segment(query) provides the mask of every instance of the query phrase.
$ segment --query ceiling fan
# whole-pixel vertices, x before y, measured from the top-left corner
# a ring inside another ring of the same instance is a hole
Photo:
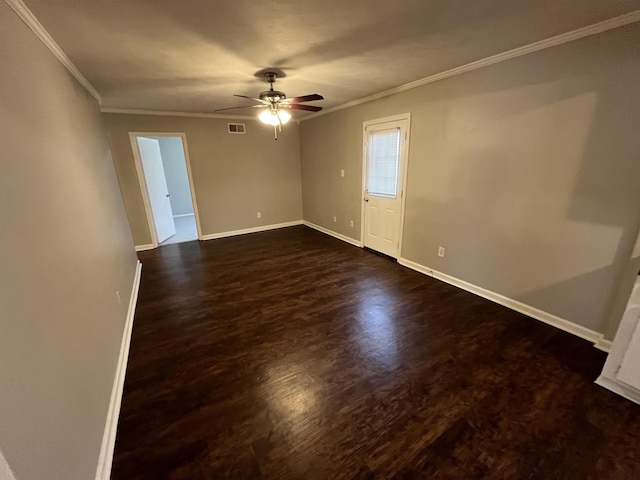
[[[258,98],[235,94],[234,96],[248,99],[258,102],[258,105],[250,105],[226,108],[215,110],[217,112],[246,108],[265,108],[257,117],[264,123],[274,127],[275,140],[277,140],[277,134],[281,127],[291,119],[291,114],[286,110],[301,110],[315,112],[322,110],[322,107],[302,104],[305,102],[315,101],[324,99],[324,97],[318,94],[312,94],[289,98],[281,91],[274,90],[273,85],[277,78],[277,73],[273,72],[266,72],[264,75],[265,79],[270,85],[270,89],[260,93]]]

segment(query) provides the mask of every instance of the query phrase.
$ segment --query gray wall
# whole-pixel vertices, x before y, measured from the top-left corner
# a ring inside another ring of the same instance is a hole
[[[303,122],[300,129],[304,219],[359,240],[362,175],[362,122],[409,111],[412,115],[405,222],[402,257],[530,305],[613,337],[619,316],[611,315],[619,285],[628,283],[626,269],[640,223],[640,93],[640,25],[635,24],[556,47]],[[439,245],[446,247],[446,258],[436,256]],[[340,178],[340,168],[347,170],[344,178]],[[355,228],[349,228],[349,220],[355,220]]]
[[[83,480],[94,479],[135,268],[137,262],[97,104],[4,2],[0,2],[0,125],[2,153],[0,164],[0,321],[0,449],[19,480]],[[120,291],[123,303],[118,302],[115,292]]]
[[[170,202],[172,209],[174,215],[194,214],[189,183],[181,137],[156,137],[159,142],[163,165],[167,184],[167,188],[170,195]]]
[[[227,133],[227,120],[223,119],[146,115],[103,114],[108,133],[124,201],[136,245],[150,244],[151,240],[128,133],[133,132],[164,133],[185,133],[186,137],[202,231],[204,235],[299,220],[302,220],[302,207],[298,134],[298,126],[294,123],[287,124],[274,142],[273,129],[252,120],[245,121],[247,133],[243,135]],[[259,211],[263,214],[260,220],[255,214]]]

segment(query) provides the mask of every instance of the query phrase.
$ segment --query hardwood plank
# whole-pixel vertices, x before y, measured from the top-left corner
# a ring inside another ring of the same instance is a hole
[[[113,465],[112,479],[314,478],[452,478],[603,479],[640,478],[640,408],[593,384],[606,356],[582,340],[486,300],[398,265],[392,261],[301,226],[250,235],[174,245],[138,253],[144,266]]]

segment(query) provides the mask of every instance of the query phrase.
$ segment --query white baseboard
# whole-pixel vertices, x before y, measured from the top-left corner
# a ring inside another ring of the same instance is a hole
[[[602,338],[601,338],[595,342],[594,347],[604,352],[609,352],[611,348],[612,344],[612,342],[613,341]]]
[[[157,247],[152,244],[145,244],[141,245],[136,245],[135,247],[135,251],[141,251],[150,250],[155,248]]]
[[[174,218],[178,218],[192,216],[196,215],[193,213],[187,213],[189,214],[181,214],[173,215]]]
[[[121,404],[125,377],[129,353],[134,316],[138,297],[139,288],[141,277],[142,263],[138,261],[136,268],[121,345],[106,421],[96,474],[96,480],[109,480],[111,472],[116,437],[117,427]]]
[[[261,226],[238,230],[203,235],[200,240],[204,241],[209,240],[229,237],[234,236],[261,232],[276,229],[299,225],[303,224],[303,220],[299,220],[295,221]]]
[[[440,280],[509,308],[584,339],[593,342],[597,348],[602,348],[611,342],[603,339],[603,334],[574,323],[570,321],[515,300],[443,273],[406,259],[400,258],[397,262],[404,266]]]
[[[339,233],[320,226],[316,224],[307,221],[303,221],[304,225],[336,238],[351,244],[358,247],[363,247],[362,243],[358,240],[352,238]]]
[[[597,384],[633,402],[640,404],[640,392],[622,383],[610,378],[600,375],[595,382]]]

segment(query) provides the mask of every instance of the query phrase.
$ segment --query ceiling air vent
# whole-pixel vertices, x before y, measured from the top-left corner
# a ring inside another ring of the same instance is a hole
[[[228,123],[228,133],[235,134],[245,134],[246,132],[245,124],[243,123]]]

